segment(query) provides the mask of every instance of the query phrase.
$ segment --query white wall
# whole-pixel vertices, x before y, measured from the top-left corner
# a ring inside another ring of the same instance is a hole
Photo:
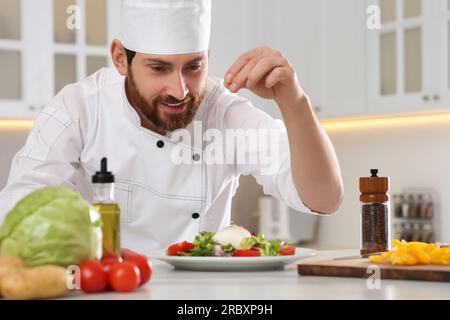
[[[447,122],[372,128],[339,130],[329,132],[337,153],[343,173],[345,190],[345,199],[339,212],[333,216],[325,218],[321,218],[317,246],[330,248],[359,248],[360,226],[359,189],[359,176],[369,176],[371,168],[379,168],[382,176],[391,176],[391,194],[410,187],[431,188],[437,192],[440,200],[441,237],[440,241],[450,242],[450,122]]]

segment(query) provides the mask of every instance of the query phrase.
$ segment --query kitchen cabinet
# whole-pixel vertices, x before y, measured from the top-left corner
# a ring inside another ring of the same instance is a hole
[[[33,29],[38,24],[37,20],[38,16],[33,14],[38,6],[36,1],[24,0],[20,1],[14,0],[0,0],[0,107],[0,116],[7,116],[11,117],[25,115],[30,115],[28,111],[27,106],[32,102],[37,102],[39,98],[39,83],[36,77],[37,64],[32,61],[32,50],[36,54],[37,38],[33,34]]]
[[[242,53],[261,45],[269,45],[282,51],[295,67],[301,83],[310,96],[316,113],[322,118],[434,110],[450,107],[450,0],[425,1],[421,0],[288,0],[284,1],[264,0],[213,1],[210,52],[210,75],[222,78],[226,70]],[[0,79],[0,118],[33,118],[64,85],[82,79],[102,66],[111,65],[108,48],[111,40],[120,33],[120,0],[40,0],[0,0]],[[246,89],[239,93],[248,98],[257,106],[277,118],[282,117],[275,102],[257,97]],[[369,30],[366,25],[369,14],[366,9],[371,5],[379,6],[381,15],[381,30]],[[66,24],[70,16],[77,13],[70,10],[74,4],[80,10],[80,29],[69,30]]]
[[[322,53],[323,64],[320,83],[323,87],[322,108],[318,110],[318,115],[323,118],[328,117],[360,115],[367,113],[366,100],[366,44],[365,33],[366,19],[364,1],[356,0],[342,0],[336,1],[324,0],[323,18]]]
[[[367,30],[368,50],[368,112],[372,114],[398,112],[424,111],[440,109],[450,106],[450,83],[449,78],[450,70],[449,66],[450,54],[449,46],[450,26],[450,2],[446,0],[425,1],[421,0],[379,0],[367,2],[379,6],[381,14],[381,30]]]
[[[323,75],[325,71],[324,56],[324,50],[325,42],[322,36],[324,32],[324,16],[323,11],[325,6],[325,2],[321,0],[317,1],[299,0],[301,1],[285,1],[277,3],[278,11],[271,10],[279,15],[275,18],[278,24],[271,27],[276,31],[275,35],[276,40],[275,43],[277,49],[281,50],[294,67],[297,73],[299,81],[304,89],[310,97],[316,111],[321,114],[326,113],[324,100],[326,88],[323,85]]]
[[[297,72],[300,82],[310,97],[318,116],[325,117],[343,115],[363,114],[365,110],[365,34],[363,26],[365,27],[364,2],[359,0],[341,0],[337,1],[315,0],[290,0],[284,1],[262,0],[253,0],[241,1],[234,0],[223,2],[214,2],[212,9],[212,30],[210,52],[210,74],[222,78],[226,70],[237,57],[244,52],[262,45],[268,45],[283,52]],[[248,98],[257,106],[276,118],[280,118],[281,114],[273,101],[262,99],[243,89],[239,94]]]
[[[299,0],[293,1],[272,2],[262,8],[266,15],[258,15],[266,21],[254,31],[285,53],[296,69],[301,83],[310,96],[316,113],[322,118],[387,114],[407,112],[448,110],[450,106],[450,4],[449,0],[426,1],[422,0],[341,0],[337,1],[323,0]],[[369,29],[366,25],[371,13],[366,10],[372,5],[379,7],[381,22],[381,29]]]
[[[440,0],[436,5],[436,9],[435,11],[437,28],[436,26],[437,39],[439,39],[434,46],[437,56],[435,68],[437,71],[436,78],[437,80],[436,91],[431,93],[438,107],[450,107],[450,0]]]
[[[277,41],[276,32],[280,16],[278,11],[279,7],[275,0],[228,0],[226,1],[212,1],[212,26],[210,42],[209,74],[214,77],[223,78],[227,70],[238,58],[242,54],[262,45],[267,45],[277,48]],[[244,89],[239,91],[239,95],[246,97],[257,107],[263,110],[276,118],[281,118],[281,115],[276,105],[273,101],[260,98],[249,91]]]
[[[102,67],[111,64],[108,60],[110,41],[119,34],[120,22],[120,1],[110,0],[0,0],[0,68],[2,72],[0,76],[0,118],[34,118],[38,113],[64,85],[80,80]]]
[[[263,10],[267,11],[264,28],[259,29],[261,36],[273,43],[274,47],[281,50],[295,67],[300,82],[310,97],[316,113],[321,118],[340,116],[359,115],[366,113],[366,74],[365,67],[366,63],[365,32],[366,18],[364,1],[356,0],[341,0],[337,1],[321,0],[291,0],[287,1],[271,1],[272,7],[265,5]],[[268,29],[272,32],[267,34]]]

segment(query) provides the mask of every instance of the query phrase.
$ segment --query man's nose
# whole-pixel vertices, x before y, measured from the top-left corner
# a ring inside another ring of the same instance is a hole
[[[173,74],[170,79],[170,83],[168,84],[167,95],[172,96],[180,101],[184,100],[186,96],[188,93],[188,89],[185,82],[184,78],[182,74],[177,72],[173,72]]]

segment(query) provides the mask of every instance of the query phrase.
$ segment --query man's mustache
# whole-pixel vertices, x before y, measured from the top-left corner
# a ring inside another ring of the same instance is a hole
[[[157,102],[160,102],[166,104],[183,104],[191,101],[195,98],[189,95],[183,100],[179,100],[171,96],[164,98],[159,98],[155,101]]]

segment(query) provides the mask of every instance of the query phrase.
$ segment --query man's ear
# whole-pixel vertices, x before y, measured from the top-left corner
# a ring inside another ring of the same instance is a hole
[[[127,74],[127,59],[125,49],[121,42],[119,40],[115,39],[114,39],[111,44],[110,49],[111,56],[113,63],[118,71],[122,76],[126,76]]]

